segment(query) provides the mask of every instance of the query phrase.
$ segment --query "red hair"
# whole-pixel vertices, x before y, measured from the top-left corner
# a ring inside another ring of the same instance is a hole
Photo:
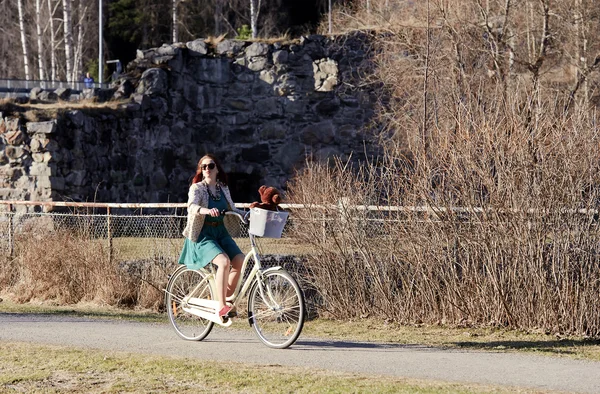
[[[193,178],[192,183],[193,184],[203,181],[203,174],[201,166],[202,161],[206,159],[212,159],[216,165],[218,171],[217,175],[217,179],[222,185],[227,186],[227,175],[217,158],[211,154],[207,154],[198,160],[197,168],[196,172]]]

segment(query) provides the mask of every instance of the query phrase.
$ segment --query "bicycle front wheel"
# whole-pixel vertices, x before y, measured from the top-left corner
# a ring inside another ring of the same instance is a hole
[[[263,343],[272,348],[284,349],[290,346],[296,341],[302,330],[305,317],[305,308],[303,294],[296,280],[284,269],[264,273],[261,278],[257,278],[249,294],[248,305],[248,312],[249,322]]]
[[[180,266],[174,273],[167,284],[165,300],[169,319],[177,334],[183,339],[200,341],[206,337],[210,332],[214,324],[213,322],[184,311],[183,307],[185,306],[184,298],[189,295],[202,281],[204,283],[194,292],[193,296],[199,298],[214,299],[212,289],[209,283],[205,278],[205,274],[199,271],[189,269],[185,266]]]

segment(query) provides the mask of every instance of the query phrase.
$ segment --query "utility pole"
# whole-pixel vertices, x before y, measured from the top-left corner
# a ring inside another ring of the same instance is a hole
[[[103,38],[103,0],[99,0],[99,39],[98,37],[99,43],[99,52],[98,67],[98,71],[99,75],[98,76],[100,87],[102,87],[103,79],[103,42],[102,44]]]

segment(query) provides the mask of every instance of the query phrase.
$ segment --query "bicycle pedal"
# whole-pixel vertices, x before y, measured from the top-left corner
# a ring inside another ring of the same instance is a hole
[[[229,318],[233,318],[238,316],[238,315],[236,311],[230,311],[227,316]]]

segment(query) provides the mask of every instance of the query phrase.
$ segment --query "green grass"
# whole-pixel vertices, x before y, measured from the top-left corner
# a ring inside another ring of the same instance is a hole
[[[62,392],[85,393],[106,393],[127,392],[138,393],[161,392],[194,393],[202,392],[297,393],[446,393],[516,392],[512,390],[496,387],[407,379],[368,376],[302,368],[285,367],[277,365],[256,366],[237,363],[213,362],[179,358],[142,355],[111,351],[87,350],[45,345],[2,342],[0,348],[0,392],[30,392],[57,393]]]
[[[181,251],[183,244],[183,239],[153,238],[121,237],[114,238],[112,243],[116,258],[119,260],[142,259],[156,256],[171,257],[175,258]]]

